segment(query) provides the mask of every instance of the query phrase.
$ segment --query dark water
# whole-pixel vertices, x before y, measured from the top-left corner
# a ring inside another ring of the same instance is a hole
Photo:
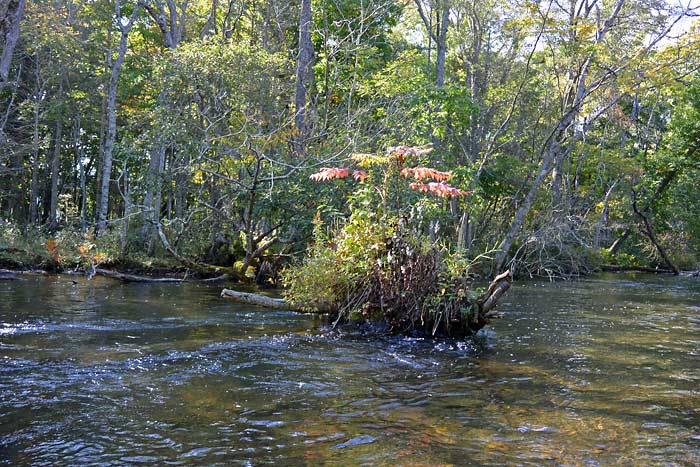
[[[499,307],[508,314],[475,342],[372,339],[324,333],[318,319],[285,312],[273,312],[233,304],[218,298],[218,285],[125,285],[106,279],[73,282],[70,278],[29,278],[20,282],[0,282],[0,465],[24,466],[103,465],[460,466],[700,466],[700,281],[687,278],[608,276],[567,283],[518,283]]]

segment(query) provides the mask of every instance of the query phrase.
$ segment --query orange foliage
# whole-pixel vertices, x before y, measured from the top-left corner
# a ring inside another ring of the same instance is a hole
[[[319,172],[315,173],[310,176],[310,179],[317,182],[330,180],[333,179],[346,178],[349,174],[349,170],[344,168],[322,168]]]
[[[470,191],[462,190],[452,186],[443,181],[439,182],[431,182],[426,184],[414,182],[409,185],[412,189],[423,192],[428,192],[441,197],[456,196],[462,196],[470,194]]]
[[[357,181],[364,181],[368,176],[368,174],[363,170],[355,170],[353,173],[353,178]]]
[[[58,264],[61,260],[58,249],[58,246],[56,242],[56,241],[52,238],[47,241],[46,246],[48,252],[51,258]]]
[[[432,179],[436,181],[443,181],[451,178],[451,174],[448,172],[442,172],[435,169],[424,167],[416,167],[414,168],[404,168],[400,174],[405,177],[413,177],[415,180],[420,181],[424,179]]]

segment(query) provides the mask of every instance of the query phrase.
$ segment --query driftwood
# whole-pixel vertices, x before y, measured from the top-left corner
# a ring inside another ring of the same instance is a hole
[[[676,274],[673,270],[669,269],[655,268],[638,266],[625,267],[614,265],[605,264],[600,266],[600,270],[604,272],[638,272],[658,274]]]
[[[493,309],[502,296],[505,294],[510,287],[512,282],[512,276],[510,271],[507,271],[497,276],[496,276],[487,289],[477,300],[477,304],[479,305],[479,313],[482,314],[486,319],[497,316],[493,310]]]
[[[122,273],[115,271],[96,268],[93,270],[89,271],[89,277],[95,275],[99,275],[123,281],[123,282],[142,283],[172,283],[195,282],[213,282],[229,280],[230,276],[224,275],[217,277],[205,279],[194,279],[196,280],[181,278],[155,278]]]
[[[94,274],[112,278],[120,280],[124,282],[149,283],[175,283],[186,282],[186,279],[176,278],[153,278],[122,273],[114,271],[98,268],[94,268]]]
[[[275,298],[253,293],[241,292],[229,289],[223,289],[221,293],[222,297],[241,303],[259,306],[270,309],[279,310],[286,310],[300,312],[308,312],[310,311],[299,305],[291,303],[279,298]],[[323,313],[321,310],[311,310],[310,312]]]
[[[506,271],[495,278],[490,284],[486,291],[475,300],[473,304],[475,311],[472,322],[468,324],[472,332],[475,332],[487,325],[490,320],[501,316],[494,309],[497,303],[510,287],[512,282],[512,276],[510,271]],[[309,313],[327,313],[331,310],[323,308],[310,308],[307,306],[291,303],[279,298],[273,298],[258,294],[238,291],[227,289],[223,289],[221,293],[222,297],[232,300],[236,302],[259,306],[270,309],[281,310],[285,310]]]
[[[45,271],[37,269],[27,270],[16,270],[0,269],[0,275],[6,276],[25,275],[46,275],[49,273]]]

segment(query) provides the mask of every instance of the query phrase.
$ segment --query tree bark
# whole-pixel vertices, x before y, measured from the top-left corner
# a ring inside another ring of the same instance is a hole
[[[185,282],[185,279],[175,278],[153,278],[122,273],[114,271],[96,268],[92,271],[88,271],[95,274],[120,280],[124,282],[145,283],[178,283]]]
[[[143,241],[149,254],[152,254],[154,236],[155,232],[153,228],[154,223],[158,223],[160,219],[161,197],[161,178],[163,171],[165,155],[165,144],[161,142],[156,149],[151,155],[148,169],[146,177],[146,191],[143,202],[144,208],[143,218],[144,222],[142,232]]]
[[[603,204],[603,208],[600,215],[597,223],[595,227],[594,248],[600,248],[602,232],[603,228],[607,225],[609,213],[609,205],[610,199],[615,188],[620,181],[620,179],[617,179],[608,190],[606,193]]]
[[[304,154],[306,149],[306,141],[309,135],[309,119],[307,103],[307,92],[310,85],[313,80],[313,60],[314,50],[310,32],[311,21],[311,0],[302,0],[301,3],[299,29],[299,50],[297,62],[295,93],[295,123],[297,134],[294,143],[295,151],[299,154]]]
[[[152,228],[154,224],[160,222],[160,212],[162,196],[162,181],[167,143],[161,137],[157,142],[157,148],[152,152],[146,177],[146,190],[143,203],[144,207],[142,237],[145,246],[149,254],[154,254],[155,239],[156,231]],[[188,5],[188,1],[181,2],[178,13],[178,4],[173,0],[167,0],[167,9],[161,1],[156,2],[156,7],[147,4],[143,5],[149,15],[158,26],[161,31],[166,48],[172,53],[176,50],[183,38]],[[209,25],[213,17],[213,25],[216,29],[215,15],[217,8],[217,1],[213,0],[211,14],[203,30]],[[158,106],[164,108],[166,104],[164,92],[160,91],[158,98]]]
[[[640,211],[644,216],[647,216],[656,202],[666,191],[671,184],[681,172],[678,168],[668,171],[657,187],[652,196]],[[632,227],[627,227],[623,232],[613,243],[607,251],[612,255],[616,254],[632,232]],[[633,205],[633,210],[636,209]]]
[[[9,74],[11,66],[14,50],[20,35],[20,24],[24,11],[26,0],[19,0],[16,2],[12,0],[8,0],[7,9],[4,16],[0,18],[0,22],[5,23],[0,25],[0,30],[4,33],[3,41],[4,39],[2,55],[0,55],[0,89],[8,83]]]
[[[206,274],[213,274],[222,275],[234,280],[241,282],[248,282],[246,277],[232,267],[224,267],[206,264],[193,261],[182,256],[175,250],[169,242],[159,222],[156,226],[157,232],[163,246],[169,254],[171,254],[174,258],[187,267],[199,272]]]
[[[274,298],[258,294],[235,291],[230,289],[223,289],[221,293],[222,297],[241,303],[259,306],[270,309],[279,310],[285,310],[301,312],[320,313],[325,313],[330,310],[314,309],[310,309],[300,305],[290,303],[282,299]]]
[[[38,219],[37,210],[39,187],[38,189],[40,164],[39,161],[39,123],[41,94],[43,93],[43,89],[35,89],[36,93],[34,105],[34,114],[33,137],[32,144],[33,148],[32,169],[32,176],[30,186],[29,224],[36,223]],[[36,70],[37,88],[39,77],[40,77],[38,55],[36,58]]]
[[[51,178],[50,201],[50,205],[48,222],[51,228],[55,228],[58,223],[58,200],[59,192],[58,188],[59,184],[60,168],[60,160],[62,136],[62,128],[63,120],[61,115],[59,115],[56,124],[56,129],[54,151],[51,163]]]
[[[636,199],[633,199],[633,209],[636,215],[641,218],[644,226],[644,232],[663,260],[664,262],[673,273],[675,275],[679,274],[678,268],[672,263],[665,250],[658,241],[653,231],[651,223],[646,215],[640,211],[637,207]]]
[[[443,5],[440,20],[439,30],[436,43],[437,50],[436,65],[436,79],[435,83],[437,88],[440,88],[444,86],[445,78],[445,66],[447,50],[447,35],[449,26],[450,10],[447,5]]]
[[[121,12],[121,0],[116,0],[116,20],[119,25],[120,33],[120,42],[116,60],[112,63],[109,86],[107,110],[107,129],[100,187],[100,200],[97,219],[97,228],[98,234],[106,229],[109,207],[109,195],[114,145],[116,140],[116,107],[118,80],[127,49],[129,32],[134,24],[140,8],[140,2],[136,5],[128,21],[124,24]]]

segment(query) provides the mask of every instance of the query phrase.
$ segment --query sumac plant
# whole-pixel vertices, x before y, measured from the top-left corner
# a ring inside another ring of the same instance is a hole
[[[483,305],[487,297],[477,297],[470,289],[470,284],[463,269],[453,267],[447,251],[433,242],[421,229],[413,207],[425,197],[446,197],[465,196],[468,192],[449,184],[451,173],[417,165],[424,161],[430,149],[400,146],[389,148],[384,155],[360,154],[351,156],[353,167],[324,168],[310,176],[312,181],[325,182],[352,177],[358,186],[348,201],[349,215],[329,228],[318,213],[315,222],[315,239],[303,263],[287,268],[284,272],[286,300],[313,309],[330,311],[335,323],[361,322],[369,323],[386,332],[404,334],[461,336],[472,334],[489,322]]]

